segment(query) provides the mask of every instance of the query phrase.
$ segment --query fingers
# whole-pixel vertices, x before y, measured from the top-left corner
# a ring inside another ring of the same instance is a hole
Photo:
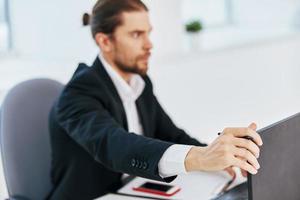
[[[232,178],[232,180],[235,180],[237,176],[237,175],[234,169],[232,168],[234,167],[229,167],[223,170],[226,171]],[[243,177],[247,178],[248,172],[244,170],[239,168],[240,172]]]
[[[247,171],[246,171],[242,169],[241,168],[241,173],[243,177],[247,177],[248,173],[247,175]]]
[[[240,169],[241,173],[243,177],[247,178],[248,174],[248,172],[242,169]],[[243,158],[236,156],[237,158],[242,159],[243,159]]]
[[[250,136],[257,145],[262,146],[263,143],[260,135],[255,131],[249,128],[248,128],[246,133],[247,135],[245,136]]]
[[[248,150],[257,158],[259,157],[260,151],[259,147],[251,140],[246,139],[242,138],[233,138],[232,140],[234,145],[238,147],[244,148]]]
[[[241,158],[240,160],[248,161],[249,165],[250,163],[257,171],[260,167],[260,166],[257,160],[252,153],[251,153],[247,150],[243,148],[237,148],[235,147],[233,151],[234,151],[234,155],[239,157]]]
[[[249,128],[255,131],[256,131],[257,127],[256,123],[252,123],[247,127]]]
[[[233,163],[234,163],[233,165],[242,169],[249,172],[249,173],[253,174],[257,174],[257,170],[251,165],[246,161],[236,158],[233,158]]]
[[[225,152],[226,157],[225,162],[227,167],[230,166],[234,166],[239,167],[242,171],[242,175],[246,177],[248,172],[252,174],[256,174],[260,166],[257,160],[259,156],[260,152],[259,146],[263,144],[262,140],[259,134],[256,132],[257,126],[255,123],[251,123],[248,127],[242,128],[227,128],[223,130],[222,134],[213,144],[220,148],[221,152]],[[234,171],[232,171],[228,168],[225,169],[229,174],[233,176]]]
[[[233,136],[241,138],[243,137],[247,137],[247,136],[252,138],[255,143],[260,146],[263,144],[262,140],[259,134],[255,131],[256,125],[255,123],[251,123],[248,128],[227,128],[223,131],[225,135],[226,134],[233,135]]]
[[[234,179],[235,179],[236,175],[236,174],[232,167],[229,167],[225,169],[226,173],[227,171],[229,175]]]

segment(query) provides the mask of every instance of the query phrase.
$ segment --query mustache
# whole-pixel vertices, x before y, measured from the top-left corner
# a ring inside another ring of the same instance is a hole
[[[139,56],[138,58],[141,59],[146,59],[150,57],[151,56],[151,52],[147,52],[144,54]]]

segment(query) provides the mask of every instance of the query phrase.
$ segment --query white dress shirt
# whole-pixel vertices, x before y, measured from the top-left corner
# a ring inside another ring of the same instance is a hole
[[[136,74],[133,74],[128,84],[110,65],[104,58],[100,52],[99,58],[108,74],[112,80],[122,101],[125,111],[127,119],[128,127],[128,131],[139,135],[143,135],[143,129],[138,113],[136,105],[136,101],[143,91],[145,86],[145,83],[141,76]],[[174,144],[169,147],[164,153],[158,164],[159,175],[163,178],[175,175],[186,173],[184,162],[187,154],[192,146],[188,145]]]

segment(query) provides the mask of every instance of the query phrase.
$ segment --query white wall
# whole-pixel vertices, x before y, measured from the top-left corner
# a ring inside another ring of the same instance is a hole
[[[184,35],[184,27],[182,24],[180,12],[181,12],[182,0],[162,0],[164,1],[156,0],[143,0],[149,7],[150,13],[150,17],[154,27],[152,35],[152,39],[154,44],[154,48],[153,51],[155,55],[162,56],[177,53],[182,51]]]
[[[277,28],[282,27],[293,26],[295,15],[295,11],[300,9],[300,4],[295,0],[242,0],[244,1],[236,0],[232,0],[234,4],[234,16],[238,25],[243,26],[249,26],[255,28],[259,28],[263,29],[268,28]],[[297,4],[299,5],[297,8]]]
[[[184,54],[154,61],[151,66],[151,72],[157,94],[164,106],[170,113],[176,122],[191,132],[193,135],[206,141],[211,141],[216,137],[216,133],[220,131],[227,126],[245,126],[253,121],[257,122],[260,128],[287,116],[300,111],[300,62],[299,58],[300,42],[300,35],[292,38],[235,48],[229,50],[209,53],[200,53]]]
[[[253,120],[258,122],[261,127],[290,114],[300,111],[300,83],[299,79],[300,69],[299,51],[300,47],[300,36],[270,42],[235,48],[224,51],[218,51],[207,53],[196,52],[188,54],[175,54],[171,56],[159,57],[152,57],[149,73],[153,79],[157,95],[165,107],[177,123],[188,130],[197,137],[210,141],[214,138],[216,132],[226,126],[245,125]],[[0,90],[4,91],[18,82],[34,77],[49,77],[64,82],[68,81],[77,65],[77,61],[59,61],[19,59],[0,60],[0,65],[7,67],[1,69]]]
[[[95,1],[91,0],[87,0],[83,1],[77,0],[52,1],[27,0],[27,1],[11,0],[11,7],[14,45],[18,55],[34,58],[42,59],[68,59],[88,61],[94,57],[97,52],[97,48],[94,43],[91,36],[89,27],[83,27],[81,18],[84,12],[90,13]],[[160,55],[177,52],[182,46],[183,28],[180,24],[180,18],[181,0],[166,0],[162,1],[154,0],[144,0],[150,10],[151,20],[155,26],[153,33],[153,42],[160,45],[154,51],[155,54]]]
[[[14,45],[18,55],[35,58],[68,59],[87,61],[92,59],[96,53],[97,49],[91,36],[89,27],[82,27],[81,22],[81,17],[84,12],[90,12],[95,1],[93,0],[79,1],[81,0],[49,1],[45,2],[36,0],[21,1],[15,0],[10,0],[11,6]],[[154,25],[154,30],[152,36],[155,46],[153,53],[160,56],[181,52],[183,45],[184,37],[184,28],[181,17],[182,5],[182,0],[143,0],[149,7],[151,20]],[[289,0],[285,1],[277,0],[265,0],[255,1],[247,0],[241,1],[233,0],[234,4],[234,15],[239,26],[248,26],[257,29],[278,28],[286,26],[292,26],[295,15],[295,10],[300,10],[300,2],[298,9],[295,5],[296,0]]]
[[[25,56],[37,59],[88,59],[95,56],[96,49],[90,33],[89,27],[83,27],[81,18],[84,12],[90,12],[94,2],[93,0],[87,0],[83,1],[77,0],[51,1],[28,0],[28,1],[11,0],[11,8],[14,46],[18,54],[18,55]]]

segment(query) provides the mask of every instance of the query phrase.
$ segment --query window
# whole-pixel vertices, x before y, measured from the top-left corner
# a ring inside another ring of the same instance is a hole
[[[196,19],[202,20],[201,21],[206,28],[211,27],[222,26],[232,22],[232,4],[231,0],[184,0],[183,3],[183,9],[182,11],[183,21],[186,22]]]
[[[10,31],[9,21],[8,8],[8,1],[10,0],[0,0],[0,52],[4,52],[7,51],[11,48]]]
[[[300,24],[299,20],[300,6],[300,2],[297,0],[289,0],[285,1],[279,0],[254,0],[250,1],[230,0],[183,0],[182,13],[182,18],[184,22],[191,21],[189,20],[197,19],[201,20],[205,28],[208,28],[221,25],[228,25],[232,24],[260,28],[278,27],[291,26],[296,24]]]
[[[233,0],[183,0],[182,4],[181,17],[183,24],[184,24],[192,20],[200,20],[204,28],[200,40],[188,42],[192,38],[186,33],[185,42],[185,46],[189,45],[186,43],[201,43],[201,50],[209,50],[222,49],[256,42],[284,37],[289,37],[300,33],[300,0],[288,0],[284,1],[280,0],[253,0],[249,1]]]

